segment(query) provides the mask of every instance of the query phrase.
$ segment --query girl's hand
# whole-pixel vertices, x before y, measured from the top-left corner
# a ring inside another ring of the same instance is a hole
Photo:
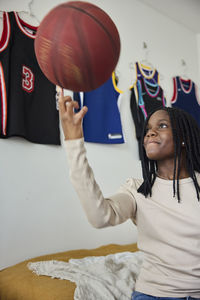
[[[78,113],[74,113],[74,109],[78,109],[79,105],[77,101],[73,101],[71,97],[69,96],[64,96],[64,93],[62,88],[60,88],[59,91],[59,98],[58,102],[59,106],[59,111],[61,123],[64,134],[65,139],[67,140],[74,139],[78,139],[83,137],[82,121],[84,116],[87,113],[88,109],[85,105]]]

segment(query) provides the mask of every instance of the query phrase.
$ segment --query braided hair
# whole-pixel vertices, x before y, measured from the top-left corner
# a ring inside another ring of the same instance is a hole
[[[183,141],[185,146],[186,160],[186,167],[189,174],[193,181],[196,191],[198,202],[200,199],[200,187],[197,181],[195,171],[200,172],[200,129],[195,119],[191,115],[184,111],[178,108],[167,107],[163,107],[153,111],[146,119],[143,131],[140,145],[141,153],[141,159],[143,179],[144,180],[142,184],[138,189],[138,191],[147,197],[148,195],[152,196],[152,187],[154,183],[156,178],[157,166],[157,161],[148,159],[143,144],[144,139],[146,132],[146,127],[151,116],[155,111],[159,110],[163,110],[167,112],[169,116],[171,124],[174,144],[174,161],[173,184],[173,197],[177,194],[178,202],[180,202],[179,178],[180,172],[180,162],[182,147],[182,143]],[[175,179],[177,173],[177,181]]]

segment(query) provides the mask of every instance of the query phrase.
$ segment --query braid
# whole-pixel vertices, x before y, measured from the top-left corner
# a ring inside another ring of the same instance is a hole
[[[171,123],[172,131],[173,135],[174,149],[174,164],[173,181],[173,195],[175,198],[176,191],[175,180],[177,165],[176,166],[177,162],[176,158],[177,156],[177,145],[176,141],[178,140],[178,136],[176,126],[176,121],[175,117],[173,113],[170,112],[172,111],[167,108],[167,111],[169,115]]]
[[[186,160],[186,167],[191,178],[192,178],[196,191],[198,202],[200,199],[200,187],[197,180],[196,176],[195,171],[200,173],[200,129],[196,121],[191,115],[181,109],[169,107],[164,107],[156,110],[164,110],[168,113],[170,120],[172,129],[174,145],[174,161],[173,184],[173,193],[174,197],[177,193],[178,202],[180,202],[180,193],[179,184],[181,156],[182,146],[183,141],[185,146]],[[143,181],[142,185],[138,188],[138,192],[142,193],[146,198],[148,195],[152,196],[152,187],[154,183],[156,178],[157,164],[155,160],[149,160],[144,149],[143,144],[144,137],[146,133],[146,127],[151,116],[155,111],[153,111],[147,118],[145,122],[140,145],[141,153],[141,161],[142,167]],[[176,178],[176,173],[177,175],[177,181]]]
[[[139,192],[145,195],[146,198],[148,194],[152,195],[152,187],[155,180],[152,180],[152,173],[155,178],[156,178],[155,166],[154,168],[154,172],[152,165],[156,163],[153,161],[151,161],[147,158],[145,150],[143,146],[143,143],[144,137],[146,133],[146,127],[145,125],[143,129],[142,136],[140,146],[141,152],[141,156],[142,172],[144,181],[143,181],[142,185],[138,188],[138,192]],[[146,120],[145,124],[147,124],[148,121],[150,117],[150,115]],[[151,164],[151,172],[149,167]]]
[[[199,144],[200,146],[199,139],[199,131],[200,131],[197,125],[196,126],[196,122],[189,114],[189,118],[186,118],[188,119],[182,117],[182,121],[183,127],[182,134],[186,149],[186,158],[187,168],[190,175],[193,180],[196,189],[197,195],[198,200],[199,200],[199,196],[200,188],[196,178],[196,175],[194,171],[198,171],[198,173],[200,169],[199,160],[198,158],[200,154],[199,149],[200,149]],[[181,117],[177,122],[181,123]]]

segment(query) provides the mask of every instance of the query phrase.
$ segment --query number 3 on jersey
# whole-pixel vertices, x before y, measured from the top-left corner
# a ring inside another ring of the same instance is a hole
[[[30,68],[26,67],[28,66],[23,65],[22,68],[22,86],[23,90],[27,91],[25,92],[31,93],[34,89],[34,75]]]

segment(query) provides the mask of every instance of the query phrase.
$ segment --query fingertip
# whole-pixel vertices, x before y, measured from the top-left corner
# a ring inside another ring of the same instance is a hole
[[[69,95],[65,96],[66,103],[67,102],[72,102],[72,97]]]
[[[64,95],[64,89],[61,87],[57,85],[56,88],[56,92],[58,93],[59,97],[63,97]]]
[[[83,109],[85,113],[88,111],[88,107],[87,106],[83,106]]]
[[[79,104],[78,101],[74,100],[74,105],[77,110],[79,108]]]
[[[85,105],[82,109],[82,115],[85,116],[86,112],[87,114],[88,109],[87,105],[86,107]]]

